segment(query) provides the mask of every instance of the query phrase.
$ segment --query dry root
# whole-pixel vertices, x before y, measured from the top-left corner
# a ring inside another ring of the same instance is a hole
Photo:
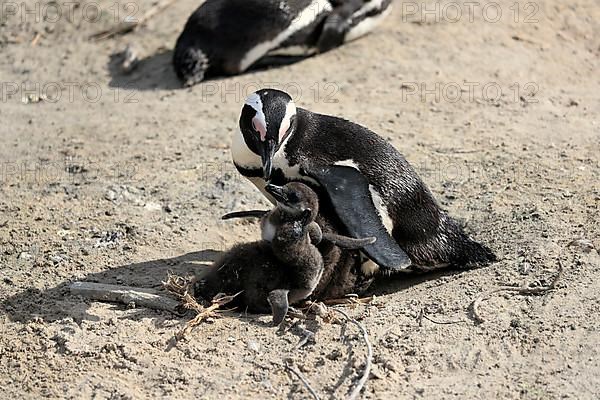
[[[329,306],[334,305],[352,305],[354,306],[362,304],[370,304],[375,298],[375,296],[371,296],[363,298],[359,298],[358,295],[350,294],[343,298],[324,300],[322,303]]]
[[[284,365],[285,369],[291,372],[298,377],[303,384],[307,389],[315,400],[320,400],[320,398],[310,383],[304,376],[301,372],[288,363],[286,362]]]
[[[420,328],[421,327],[423,326],[423,319],[425,319],[433,323],[443,325],[447,325],[460,323],[467,322],[466,320],[441,321],[436,320],[428,316],[425,311],[424,308],[421,308],[417,317],[417,320]]]
[[[166,281],[163,282],[164,287],[170,292],[176,295],[179,299],[182,307],[196,312],[196,316],[187,322],[182,330],[175,335],[176,340],[182,339],[196,326],[209,319],[218,317],[217,310],[222,306],[231,302],[237,296],[242,292],[239,292],[233,295],[218,294],[212,299],[212,303],[209,307],[205,307],[198,303],[193,295],[193,289],[194,279],[182,277],[169,273]]]
[[[153,6],[138,19],[130,21],[126,21],[113,28],[93,34],[89,39],[97,41],[111,38],[118,35],[124,35],[134,31],[176,1],[177,0],[162,0]]]
[[[327,323],[340,323],[344,324],[342,330],[342,337],[345,338],[346,324],[351,323],[358,327],[361,333],[367,348],[367,354],[365,362],[365,366],[359,379],[348,397],[349,400],[354,400],[359,398],[361,392],[369,378],[371,373],[373,356],[373,350],[368,333],[364,325],[355,319],[350,317],[346,312],[338,308],[328,307],[322,302],[309,302],[307,306],[303,308],[306,314],[313,313]],[[287,363],[284,364],[286,369],[296,375],[311,394],[314,399],[320,399],[317,393],[312,387],[306,378],[296,369]],[[349,298],[330,301],[334,304],[340,304],[339,301],[343,301],[342,304],[365,304],[371,301],[373,298],[361,299],[355,298],[359,301],[348,303]],[[305,336],[295,348],[298,348],[305,344],[309,339],[314,339],[314,335],[311,331],[306,331]],[[344,318],[339,318],[336,313],[341,315]]]
[[[503,286],[482,295],[477,298],[471,305],[473,316],[477,322],[481,323],[486,320],[481,315],[479,311],[479,307],[482,301],[489,298],[492,295],[496,293],[505,291],[512,292],[522,295],[536,295],[545,293],[556,289],[556,285],[562,276],[563,270],[563,265],[560,257],[557,259],[558,263],[558,270],[551,284],[547,286],[533,287],[524,286],[526,287]]]
[[[370,304],[376,297],[372,296],[364,298],[360,298],[354,294],[350,294],[343,298],[325,300],[317,302],[307,301],[299,308],[300,312],[291,312],[287,314],[290,316],[299,319],[309,319],[309,314],[320,317],[324,322],[329,323],[336,321],[337,319],[330,311],[328,306],[343,305],[348,305],[352,308],[358,305]]]
[[[369,339],[368,333],[364,325],[355,319],[350,317],[347,313],[337,308],[332,308],[331,310],[340,314],[346,319],[346,321],[351,323],[358,327],[362,334],[363,339],[367,347],[367,354],[365,362],[365,366],[361,377],[356,385],[348,397],[349,400],[353,400],[358,398],[371,373],[373,354],[373,349]]]

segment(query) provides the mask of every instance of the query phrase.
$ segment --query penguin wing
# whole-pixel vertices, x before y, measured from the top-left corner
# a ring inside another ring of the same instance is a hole
[[[248,211],[243,211],[231,212],[224,215],[220,218],[223,220],[238,218],[261,218],[270,211],[264,210],[250,210]]]
[[[363,250],[369,258],[383,268],[390,270],[401,270],[410,266],[412,262],[408,256],[391,236],[386,229],[374,205],[371,195],[367,178],[358,170],[352,167],[344,166],[327,166],[304,171],[310,176],[317,180],[327,193],[338,216],[353,237],[357,238],[376,237],[375,242],[364,246]]]

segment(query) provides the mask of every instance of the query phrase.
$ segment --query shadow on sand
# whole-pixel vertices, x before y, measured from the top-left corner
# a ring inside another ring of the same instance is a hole
[[[206,268],[207,263],[214,261],[220,252],[213,250],[203,250],[168,259],[162,259],[126,265],[109,269],[105,271],[88,275],[78,280],[90,282],[160,289],[169,272],[182,276],[193,275]],[[70,318],[77,322],[84,320],[96,320],[96,317],[87,313],[91,301],[83,301],[80,297],[72,295],[69,290],[70,282],[65,282],[57,286],[46,290],[28,289],[7,299],[1,303],[2,308],[12,320],[24,322],[40,319],[47,322]],[[164,312],[139,308],[140,313],[157,315]],[[114,307],[125,308],[122,304]]]
[[[121,66],[123,58],[122,54],[118,53],[111,55],[108,65],[108,69],[111,76],[109,86],[126,90],[136,90],[140,91],[157,90],[172,90],[182,88],[182,86],[176,75],[172,66],[172,61],[173,51],[169,50],[163,50],[149,56],[140,60],[135,68],[131,72],[127,74],[122,71]]]
[[[140,60],[135,68],[128,74],[124,73],[121,68],[123,57],[121,53],[116,53],[110,56],[108,64],[108,68],[111,78],[109,85],[110,87],[133,91],[168,90],[183,89],[184,88],[177,77],[172,64],[173,50],[162,50]],[[245,73],[253,72],[290,65],[301,61],[309,57],[307,56],[268,56],[260,60]],[[211,77],[207,81],[226,79],[228,77],[222,76],[220,77]]]
[[[15,321],[25,322],[42,319],[45,323],[67,318],[71,318],[78,323],[84,320],[97,320],[98,318],[87,313],[92,302],[71,294],[69,290],[70,282],[65,282],[57,286],[46,290],[29,289],[10,297],[0,304],[9,317]],[[162,282],[169,272],[182,276],[196,275],[203,270],[219,256],[220,252],[213,250],[203,250],[168,259],[161,259],[121,266],[101,272],[88,275],[81,281],[149,288],[162,289]],[[367,294],[380,296],[400,291],[427,281],[435,280],[441,277],[463,272],[461,271],[444,270],[439,272],[427,273],[416,273],[400,274],[392,276],[382,276],[372,285]],[[136,319],[152,316],[157,317],[165,312],[140,308],[138,313],[131,313],[127,318]],[[115,304],[114,307],[124,309],[125,305]]]

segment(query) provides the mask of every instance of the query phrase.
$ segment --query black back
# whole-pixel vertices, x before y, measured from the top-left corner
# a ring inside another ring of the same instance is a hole
[[[300,11],[310,4],[312,0],[207,0],[189,18],[181,35],[177,40],[174,59],[176,64],[179,54],[191,48],[201,49],[210,61],[208,73],[219,74],[233,74],[238,73],[239,62],[248,51],[261,43],[270,41],[289,26]],[[279,6],[284,3],[284,7]]]
[[[392,235],[398,244],[409,256],[413,263],[420,265],[454,264],[462,266],[474,263],[484,264],[495,260],[493,253],[486,247],[474,241],[464,233],[463,229],[442,210],[427,187],[402,155],[388,142],[367,128],[341,118],[318,114],[299,108],[297,112],[297,131],[290,139],[286,147],[287,158],[291,165],[300,164],[302,174],[310,176],[312,171],[329,167],[339,161],[350,160],[357,165],[369,184],[375,188],[386,206],[394,225]],[[320,196],[321,204],[328,201],[331,206],[329,199]],[[275,171],[274,177],[282,177],[281,171]],[[356,214],[360,216],[360,209]]]

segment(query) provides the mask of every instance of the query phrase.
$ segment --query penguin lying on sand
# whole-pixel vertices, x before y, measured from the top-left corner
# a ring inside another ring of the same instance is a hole
[[[233,294],[242,291],[235,299],[237,307],[247,308],[250,312],[267,312],[271,310],[275,325],[281,324],[286,315],[290,304],[294,304],[309,297],[318,285],[324,268],[324,260],[316,246],[323,236],[319,227],[315,222],[318,211],[318,198],[315,192],[302,183],[294,182],[281,187],[269,184],[266,189],[277,201],[277,208],[263,216],[262,225],[262,241],[237,245],[214,263],[207,277],[197,287],[196,296],[209,300],[219,293]],[[357,249],[374,242],[375,238],[356,239],[333,235],[324,235],[336,241],[336,245]]]
[[[173,61],[176,73],[186,87],[201,82],[208,75],[232,75],[242,73],[266,55],[297,55],[308,56],[318,52],[323,52],[367,34],[386,16],[391,0],[207,0],[191,15],[176,43]]]
[[[283,184],[290,181],[305,181],[318,189],[322,212],[332,213],[338,218],[352,237],[377,237],[376,242],[364,247],[364,252],[377,265],[387,271],[403,270],[409,268],[434,269],[450,265],[458,267],[474,267],[495,261],[496,257],[490,249],[469,237],[458,223],[442,210],[427,187],[402,155],[389,143],[369,129],[341,118],[318,114],[296,107],[288,93],[273,89],[262,89],[247,98],[241,112],[238,131],[234,133],[232,147],[233,161],[238,171],[252,182],[272,201],[264,189],[266,183]],[[371,262],[362,267],[374,267]]]

